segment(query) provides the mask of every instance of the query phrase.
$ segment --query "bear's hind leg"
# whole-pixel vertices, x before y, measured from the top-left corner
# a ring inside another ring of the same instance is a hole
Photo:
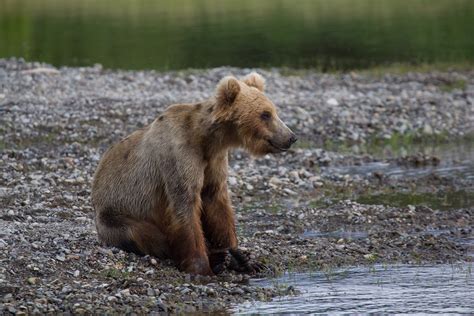
[[[97,230],[99,235],[99,239],[108,246],[116,247],[125,251],[134,253],[138,255],[151,255],[161,259],[165,259],[169,257],[169,248],[166,239],[160,230],[158,226],[151,221],[147,220],[135,220],[110,212],[104,211],[97,219]]]
[[[144,254],[148,254],[156,257],[162,259],[166,259],[170,258],[169,246],[167,240],[160,230],[159,227],[147,221],[142,221],[133,223],[130,228],[130,240],[132,244],[136,244],[139,250],[143,251]],[[123,245],[127,247],[127,244]]]

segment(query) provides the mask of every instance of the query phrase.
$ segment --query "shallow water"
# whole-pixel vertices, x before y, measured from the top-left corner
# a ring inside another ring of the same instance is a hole
[[[245,67],[261,66],[317,67],[323,70],[363,68],[390,63],[461,63],[474,61],[474,38],[471,33],[474,28],[474,2],[467,0],[357,0],[299,0],[224,1],[210,0],[133,0],[41,0],[0,0],[0,57],[14,56],[51,63],[55,65],[86,65],[100,63],[109,68],[142,69],[172,69],[201,68],[227,65]]]
[[[329,176],[334,174],[367,177],[372,177],[376,174],[386,179],[417,179],[430,176],[453,178],[474,184],[474,141],[461,141],[442,144],[410,144],[398,147],[386,148],[382,147],[369,150],[370,154],[390,162],[369,162],[358,165],[327,167],[321,171]],[[353,198],[358,202],[364,204],[377,204],[401,207],[412,205],[423,205],[431,208],[443,210],[474,207],[474,192],[469,188],[456,187],[458,188],[444,192],[404,192],[397,191],[393,192],[362,195]],[[394,159],[400,159],[404,157],[424,155],[428,157],[435,157],[440,160],[438,165],[415,166],[397,163]]]
[[[369,267],[351,267],[329,271],[320,271],[312,273],[286,273],[280,278],[252,280],[253,284],[261,286],[277,286],[285,288],[291,286],[301,291],[301,295],[280,297],[270,302],[251,302],[235,306],[232,312],[239,314],[269,314],[273,313],[290,314],[312,313],[316,314],[379,313],[421,314],[448,313],[474,313],[474,280],[471,263],[432,265],[377,265]],[[402,167],[394,163],[369,163],[358,166],[338,167],[328,167],[321,172],[368,176],[372,176],[374,172],[381,172],[386,177],[402,178],[400,177],[419,178],[432,174],[449,177],[459,177],[468,182],[474,179],[474,143],[453,143],[437,146],[407,146],[399,150],[388,150],[377,153],[378,158],[395,158],[418,153],[440,157],[440,165],[421,167]],[[474,192],[466,190],[446,192],[446,194],[398,192],[386,194],[359,196],[357,200],[362,203],[400,206],[411,205],[425,205],[438,209],[474,207]],[[327,238],[357,240],[369,238],[368,231],[341,230],[325,232],[317,231],[306,231],[301,237],[308,238]],[[413,233],[420,234],[442,235],[467,248],[469,258],[474,258],[474,240],[471,234],[461,234],[455,230],[430,230]],[[294,206],[302,201],[288,201],[288,206]]]
[[[458,176],[470,180],[474,180],[474,160],[464,160],[466,161],[448,162],[442,162],[436,166],[429,166],[415,167],[401,166],[394,163],[378,162],[372,162],[356,166],[335,167],[330,169],[328,172],[336,172],[340,174],[346,174],[368,176],[372,175],[377,172],[382,174],[386,177],[393,178],[413,178],[425,176],[432,174],[435,174],[441,176]]]
[[[469,140],[467,141],[453,142],[442,144],[408,144],[393,148],[389,146],[385,147],[371,148],[367,152],[380,158],[401,158],[409,156],[423,155],[440,158],[440,163],[437,165],[417,166],[419,167],[401,165],[394,162],[371,162],[358,165],[331,167],[324,170],[327,173],[334,173],[354,175],[369,176],[377,172],[381,174],[385,177],[394,178],[415,178],[433,174],[441,176],[454,176],[469,180],[474,180],[474,142]]]
[[[233,312],[237,314],[282,313],[288,314],[309,313],[455,313],[474,313],[474,279],[472,273],[472,262],[452,265],[433,265],[423,266],[401,265],[362,267],[357,267],[332,271],[309,273],[291,273],[275,279],[267,279],[253,280],[252,283],[259,286],[280,286],[285,287],[292,286],[301,291],[300,295],[277,298],[270,302],[245,303],[234,307]]]

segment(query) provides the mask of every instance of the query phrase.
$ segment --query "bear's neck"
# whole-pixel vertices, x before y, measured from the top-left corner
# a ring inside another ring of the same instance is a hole
[[[205,159],[221,156],[223,153],[227,153],[229,149],[240,146],[236,127],[233,123],[216,121],[212,114],[212,113],[216,106],[215,101],[211,99],[206,102],[205,101],[199,114],[201,124],[200,124],[194,128],[195,135],[200,135],[200,143]]]

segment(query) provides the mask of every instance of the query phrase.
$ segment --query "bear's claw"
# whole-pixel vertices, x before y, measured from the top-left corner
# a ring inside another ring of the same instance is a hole
[[[211,268],[216,275],[222,273],[226,269],[227,265],[230,256],[227,250],[223,250],[225,251],[212,252],[214,253],[209,254],[209,261]]]
[[[252,275],[262,273],[270,270],[267,266],[261,263],[257,262],[252,262],[252,259],[250,257],[250,253],[243,251],[239,249],[235,248],[236,249],[231,249],[219,251],[214,252],[209,255],[209,259],[211,268],[215,274],[219,274],[226,270],[234,271],[240,273],[244,273]]]
[[[250,253],[243,251],[239,249],[229,249],[229,253],[232,255],[232,259],[229,264],[228,268],[237,272],[247,273],[250,274],[254,274],[262,272],[268,269],[264,264],[257,262],[252,262],[250,257]]]

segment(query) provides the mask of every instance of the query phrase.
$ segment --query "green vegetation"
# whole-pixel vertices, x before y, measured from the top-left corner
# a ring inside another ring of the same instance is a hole
[[[113,268],[110,268],[100,271],[100,273],[103,277],[117,279],[127,279],[130,277],[130,273],[129,272],[125,272],[119,269]]]
[[[352,153],[367,153],[379,158],[385,158],[387,152],[389,152],[391,157],[409,154],[424,153],[436,154],[437,151],[446,151],[452,148],[459,148],[465,146],[470,146],[474,141],[474,134],[467,134],[460,138],[455,139],[446,131],[436,134],[425,134],[421,131],[415,131],[403,133],[394,132],[389,139],[376,136],[366,139],[366,142],[362,144],[355,144],[349,141],[345,142],[335,141],[327,138],[321,145],[308,143],[304,145],[307,148],[320,146],[326,150],[347,154]]]
[[[276,213],[280,212],[285,209],[281,204],[277,204],[274,202],[271,203],[271,204],[265,207],[265,210],[273,214],[278,214]]]
[[[442,61],[427,63],[418,63],[398,62],[390,63],[379,65],[374,66],[367,69],[363,69],[356,72],[365,75],[370,75],[376,77],[381,77],[387,74],[401,75],[409,73],[423,73],[430,72],[434,70],[439,71],[463,71],[467,69],[474,69],[474,61],[463,60],[465,61],[440,62]]]
[[[5,147],[11,148],[22,149],[30,147],[38,147],[43,145],[47,146],[52,144],[57,143],[60,136],[60,132],[42,132],[35,136],[28,138],[14,138],[14,143],[11,147],[6,144],[5,143]]]
[[[467,84],[465,80],[458,80],[453,82],[452,82],[444,84],[445,85],[440,86],[440,89],[445,92],[450,92],[456,89],[464,90],[465,89]]]
[[[474,27],[474,2],[467,0],[386,0],[373,1],[369,0],[303,0],[296,2],[289,0],[267,0],[261,1],[243,0],[239,2],[207,0],[149,1],[106,0],[102,1],[86,0],[69,1],[53,0],[38,1],[20,0],[0,1],[0,57],[14,56],[43,61],[57,65],[90,65],[98,62],[109,68],[146,69],[176,69],[199,68],[227,65],[246,67],[288,67],[287,75],[299,74],[298,69],[310,68],[324,71],[369,70],[374,73],[418,71],[435,67],[464,69],[474,64],[474,41],[471,31]]]
[[[374,135],[366,139],[364,143],[356,143],[352,141],[339,141],[327,138],[320,144],[316,144],[309,142],[303,143],[302,148],[307,148],[320,146],[326,150],[347,154],[356,151],[359,153],[365,153],[376,154],[382,152],[388,149],[393,152],[397,152],[408,147],[418,148],[422,146],[428,145],[432,146],[437,145],[446,144],[451,141],[449,133],[446,131],[436,134],[426,134],[421,130],[416,131],[410,131],[405,133],[393,132],[389,138],[383,138],[378,135]],[[456,143],[468,141],[472,139],[473,135],[468,135],[461,139],[457,139]],[[299,143],[298,141],[295,145]]]
[[[300,139],[294,144],[292,148],[297,149],[295,148],[306,149],[313,148],[316,146],[312,142],[306,139]]]
[[[474,69],[474,61],[453,61],[451,62],[434,62],[428,63],[406,62],[394,62],[382,64],[372,65],[367,68],[359,67],[361,68],[356,67],[352,69],[346,69],[332,68],[326,69],[315,67],[310,65],[306,68],[295,68],[283,67],[279,69],[280,75],[288,77],[294,76],[297,77],[303,77],[315,72],[322,72],[322,71],[333,74],[342,74],[350,70],[352,74],[357,75],[372,76],[378,78],[382,77],[388,74],[397,75],[402,75],[410,73],[425,73],[435,71],[447,72],[450,71],[460,71],[460,72]],[[460,80],[455,86],[455,88],[465,89],[466,82],[462,83],[464,80]],[[446,86],[450,86],[451,84],[447,82]]]
[[[322,208],[330,206],[344,200],[350,199],[362,204],[384,205],[398,207],[405,207],[409,205],[421,205],[436,209],[445,210],[471,207],[474,203],[474,192],[464,190],[440,192],[418,192],[415,187],[409,192],[400,192],[398,188],[383,187],[382,189],[368,186],[363,188],[350,186],[325,184],[318,192],[315,196],[308,198],[308,207],[315,208]]]

